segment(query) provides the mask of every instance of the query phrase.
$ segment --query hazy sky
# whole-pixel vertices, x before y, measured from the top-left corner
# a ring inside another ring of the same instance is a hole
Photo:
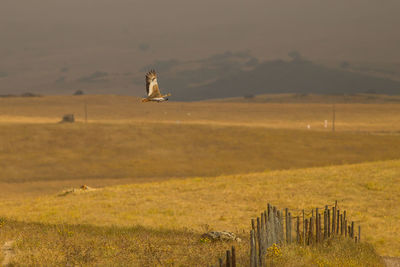
[[[182,60],[205,58],[210,55],[227,51],[248,51],[258,59],[271,59],[287,57],[287,53],[292,50],[298,50],[307,58],[314,60],[337,60],[381,62],[400,62],[400,15],[400,0],[281,0],[277,1],[261,0],[211,0],[194,1],[182,0],[163,0],[141,1],[117,0],[1,0],[0,7],[0,72],[8,73],[7,84],[17,86],[21,78],[14,75],[18,73],[28,80],[42,75],[43,85],[48,78],[53,81],[57,76],[53,71],[64,66],[70,66],[72,78],[98,70],[121,72],[136,71],[155,60],[175,59]]]

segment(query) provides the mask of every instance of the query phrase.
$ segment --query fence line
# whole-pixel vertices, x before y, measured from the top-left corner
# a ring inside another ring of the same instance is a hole
[[[295,243],[305,246],[315,246],[331,238],[338,236],[353,239],[356,243],[361,241],[361,227],[359,224],[357,234],[355,231],[355,221],[349,221],[346,211],[341,209],[336,200],[335,203],[330,205],[326,205],[322,208],[318,207],[311,209],[308,213],[304,210],[294,210],[295,214],[287,208],[280,210],[268,203],[266,209],[256,218],[251,220],[251,228],[249,237],[250,247],[249,261],[251,267],[264,267],[271,264],[267,255],[268,249],[276,245],[282,246]],[[217,266],[223,267],[236,267],[236,252],[234,246],[231,250],[227,250],[225,262],[220,258]]]
[[[297,215],[293,216],[290,210],[286,208],[280,211],[275,207],[268,204],[267,209],[256,219],[257,225],[254,224],[254,219],[252,219],[252,228],[250,232],[250,267],[262,267],[266,266],[266,259],[267,249],[275,244],[278,245],[289,245],[293,243],[301,244],[311,246],[316,245],[336,236],[342,236],[351,238],[356,242],[361,242],[361,225],[358,226],[358,235],[355,231],[355,221],[348,221],[346,211],[341,211],[336,200],[334,205],[326,205],[323,209],[317,208],[313,209],[308,213],[301,209],[301,215]],[[308,219],[307,215],[312,215]],[[302,215],[302,220],[299,219]]]

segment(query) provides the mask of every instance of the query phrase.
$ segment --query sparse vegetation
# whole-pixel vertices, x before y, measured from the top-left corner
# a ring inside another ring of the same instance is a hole
[[[337,238],[328,241],[320,245],[312,247],[305,247],[297,245],[285,246],[281,248],[276,246],[269,249],[267,258],[267,262],[276,266],[280,266],[284,267],[289,266],[367,266],[375,267],[380,266],[384,267],[385,265],[381,258],[370,244],[366,243],[355,244],[351,239]]]
[[[212,230],[224,230],[233,232],[243,240],[248,240],[249,219],[256,216],[268,202],[287,207],[295,213],[338,200],[341,209],[346,209],[355,221],[362,225],[364,242],[371,243],[381,255],[400,256],[398,219],[399,209],[394,203],[399,202],[400,143],[399,134],[400,105],[386,100],[372,104],[358,103],[336,104],[337,116],[337,133],[323,127],[323,121],[330,118],[332,105],[313,95],[288,97],[299,103],[232,103],[228,102],[170,103],[166,105],[141,105],[137,99],[128,97],[84,95],[78,98],[70,96],[31,98],[0,98],[0,199],[0,243],[15,239],[15,265],[133,265],[137,266],[207,264],[216,262],[232,244],[201,241],[201,233]],[[356,248],[352,243],[333,243],[329,246],[314,248],[281,248],[275,260],[286,267],[299,262],[305,266],[312,264],[326,266],[361,264],[367,266],[380,266],[380,259],[367,243]],[[247,241],[236,245],[239,263],[248,262]],[[86,184],[97,189],[63,194],[62,190]],[[76,124],[58,124],[62,114],[75,113]],[[88,107],[89,123],[83,123],[85,101]],[[314,125],[310,131],[303,130],[307,124]],[[350,163],[361,164],[337,166]],[[366,163],[360,162],[386,160]]]
[[[394,204],[400,202],[400,181],[398,175],[400,171],[400,160],[318,168],[311,168],[206,178],[177,179],[168,181],[110,187],[84,193],[61,196],[57,194],[22,200],[17,197],[0,203],[0,214],[14,220],[55,224],[88,224],[100,226],[111,226],[115,225],[126,227],[141,225],[147,228],[177,230],[189,229],[199,235],[204,232],[207,224],[207,230],[222,230],[231,231],[248,240],[249,220],[257,216],[260,210],[264,210],[267,202],[276,203],[277,206],[288,207],[293,216],[301,215],[301,209],[310,209],[323,206],[328,202],[339,201],[339,210],[347,210],[353,220],[363,227],[363,241],[372,243],[380,254],[398,256],[400,250],[398,217],[400,207]],[[382,190],[370,190],[365,187],[365,183],[379,183]]]
[[[169,177],[209,176],[270,170],[296,168],[400,158],[400,140],[398,136],[343,133],[336,134],[295,130],[268,129],[255,127],[190,125],[146,123],[139,124],[97,123],[69,125],[53,124],[4,124],[0,133],[0,166],[2,170],[0,174],[0,182],[11,182],[79,180],[85,178],[120,178],[143,177],[163,179]],[[154,168],[155,159],[158,167]],[[57,122],[61,121],[59,116]]]

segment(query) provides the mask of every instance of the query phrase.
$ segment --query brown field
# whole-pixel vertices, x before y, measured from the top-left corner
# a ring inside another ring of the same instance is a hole
[[[143,252],[151,243],[165,266],[168,260],[186,265],[188,259],[206,263],[210,256],[217,258],[214,245],[206,246],[200,240],[201,233],[209,229],[233,231],[246,240],[251,218],[256,216],[265,208],[267,201],[281,207],[289,207],[295,215],[301,215],[301,209],[321,208],[338,200],[340,210],[346,210],[349,218],[362,226],[363,240],[374,245],[381,255],[400,256],[399,235],[400,231],[398,223],[400,212],[398,204],[400,162],[397,160],[372,163],[281,171],[209,178],[196,178],[110,187],[82,193],[58,194],[27,199],[15,199],[1,202],[0,214],[20,222],[37,222],[42,225],[19,227],[5,221],[12,234],[19,231],[21,255],[26,261],[27,253],[33,253],[32,264],[38,261],[62,263],[65,259],[62,253],[77,251],[84,254],[83,247],[92,243],[95,247],[89,250],[88,254],[106,253],[105,256],[95,261],[108,260],[108,253],[128,253],[133,262],[141,260],[137,257],[145,254],[150,261],[154,255],[150,252]],[[44,228],[48,234],[43,244],[35,237],[35,244],[28,234]],[[54,254],[46,255],[50,243],[56,251],[59,259],[54,259]],[[244,244],[239,245],[241,256],[245,258],[248,248]],[[10,232],[0,235],[0,241],[10,239]],[[102,241],[101,236],[104,231],[112,240]],[[85,255],[78,255],[77,262],[84,263]],[[126,252],[121,244],[115,244],[123,241],[131,252]],[[126,231],[130,233],[124,238],[118,235]],[[82,230],[81,224],[92,226]],[[63,241],[63,235],[67,235],[67,241]],[[223,246],[217,248],[223,252]],[[118,258],[121,263],[125,259]],[[140,231],[135,230],[139,225]],[[187,251],[188,245],[192,250]]]
[[[224,250],[220,244],[205,244],[199,241],[200,234],[208,229],[223,229],[232,231],[247,239],[249,220],[263,209],[268,202],[295,210],[310,209],[338,200],[341,209],[345,208],[353,219],[362,225],[365,241],[372,243],[381,255],[400,256],[398,221],[400,212],[394,203],[398,202],[400,163],[400,103],[388,99],[369,102],[362,98],[351,101],[336,101],[336,133],[331,133],[332,102],[330,97],[305,96],[301,101],[282,96],[285,101],[262,101],[258,103],[237,101],[181,103],[177,102],[141,104],[139,98],[116,96],[61,96],[0,98],[0,218],[0,243],[16,238],[16,263],[29,262],[34,265],[97,264],[109,265],[116,260],[120,266],[130,261],[142,265],[186,264],[193,261],[207,263],[207,256],[218,257],[216,249]],[[81,185],[86,184],[100,189],[88,193],[57,196],[64,189]],[[63,114],[73,113],[78,121],[74,124],[58,124]],[[180,256],[188,247],[193,248],[185,259]],[[247,245],[243,244],[241,257],[246,258]],[[89,122],[85,123],[84,108],[86,102]],[[53,258],[47,257],[48,251],[56,251]],[[330,123],[327,129],[323,126],[325,118]],[[91,244],[97,248],[84,251]],[[135,246],[131,245],[132,240],[140,240]],[[350,266],[354,258],[345,263]],[[102,236],[107,236],[109,241],[104,241]],[[48,240],[42,245],[39,240]]]
[[[304,130],[309,123],[312,130],[331,131],[332,107],[332,101],[330,95],[314,101],[314,96],[302,98],[301,102],[294,101],[295,97],[287,98],[281,96],[283,103],[221,102],[216,101],[210,102],[201,102],[185,103],[179,102],[157,103],[141,103],[139,98],[113,95],[101,96],[85,95],[87,96],[57,96],[0,98],[0,123],[4,124],[11,123],[57,123],[65,113],[73,113],[78,121],[84,122],[84,106],[87,102],[88,118],[89,122],[96,122],[126,124],[155,122],[159,123],[190,124],[237,126],[255,126],[279,129],[293,129]],[[395,101],[387,101],[371,103],[364,99],[358,100],[355,96],[355,103],[341,101],[336,104],[336,131],[398,134],[400,130],[400,103]],[[324,120],[328,120],[328,128],[324,129]],[[396,101],[397,97],[389,97],[388,98]]]

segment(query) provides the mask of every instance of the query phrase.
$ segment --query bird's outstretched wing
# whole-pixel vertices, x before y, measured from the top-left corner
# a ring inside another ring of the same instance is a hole
[[[161,96],[161,94],[159,90],[157,79],[157,75],[155,71],[156,70],[150,70],[146,75],[146,90],[148,98],[162,97]]]

